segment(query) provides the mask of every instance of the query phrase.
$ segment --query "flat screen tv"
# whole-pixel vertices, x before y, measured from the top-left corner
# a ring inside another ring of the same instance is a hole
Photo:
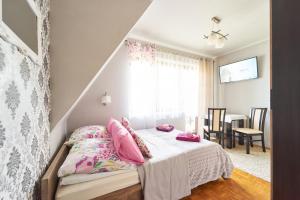
[[[253,57],[248,59],[225,65],[219,67],[220,81],[222,83],[236,82],[237,81],[253,79],[258,78],[258,70],[257,57]]]

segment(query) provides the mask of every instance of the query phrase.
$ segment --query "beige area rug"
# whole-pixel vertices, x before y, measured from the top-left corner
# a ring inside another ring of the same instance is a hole
[[[235,167],[255,176],[263,179],[270,182],[270,170],[271,172],[270,163],[270,152],[267,148],[267,152],[263,152],[261,147],[257,146],[251,147],[250,150],[250,154],[246,154],[246,149],[244,145],[238,145],[234,148],[230,149],[226,148],[225,150],[227,151],[230,156]]]

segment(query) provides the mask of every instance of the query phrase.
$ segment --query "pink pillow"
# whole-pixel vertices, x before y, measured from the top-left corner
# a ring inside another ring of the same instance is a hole
[[[122,122],[122,124],[128,131],[132,136],[141,152],[144,157],[148,158],[152,158],[152,155],[147,146],[142,139],[143,138],[140,138],[130,126],[130,122],[129,121],[126,117],[122,117],[121,124]]]
[[[144,163],[144,159],[142,154],[134,140],[129,132],[125,129],[120,122],[112,118],[111,118],[107,126],[107,130],[112,134],[112,136],[114,143],[115,148],[117,153],[121,159],[122,160],[130,162],[136,164],[140,164]]]

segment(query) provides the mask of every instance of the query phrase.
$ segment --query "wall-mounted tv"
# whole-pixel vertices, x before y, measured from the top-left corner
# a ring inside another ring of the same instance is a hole
[[[220,81],[222,83],[236,82],[237,81],[253,79],[258,78],[258,66],[257,57],[253,57],[248,59],[225,65],[219,67]]]

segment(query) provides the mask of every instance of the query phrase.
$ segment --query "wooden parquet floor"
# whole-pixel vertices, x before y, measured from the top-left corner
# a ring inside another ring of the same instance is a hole
[[[192,190],[192,195],[188,197],[184,198],[184,200],[269,200],[271,195],[271,188],[270,183],[262,179],[256,177],[238,169],[235,169],[230,179],[220,179],[200,186]]]

